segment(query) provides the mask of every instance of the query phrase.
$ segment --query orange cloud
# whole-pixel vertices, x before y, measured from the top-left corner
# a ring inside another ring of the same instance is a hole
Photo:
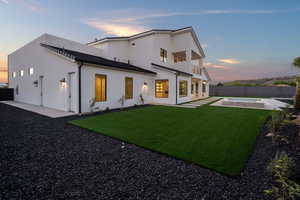
[[[85,23],[93,27],[106,33],[111,35],[122,36],[128,36],[136,34],[142,32],[146,30],[147,29],[143,26],[142,25],[117,23],[103,22],[96,20],[89,20]]]
[[[230,64],[238,64],[241,62],[235,59],[218,59],[218,61],[223,63]]]
[[[204,63],[204,66],[211,68],[220,69],[229,69],[229,67],[222,65],[217,65],[209,62],[205,62],[207,63]]]

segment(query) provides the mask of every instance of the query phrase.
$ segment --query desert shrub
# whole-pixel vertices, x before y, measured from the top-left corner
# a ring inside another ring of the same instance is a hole
[[[91,98],[89,101],[90,105],[89,103],[90,108],[90,112],[93,112],[95,108],[96,99],[95,98]]]
[[[125,98],[124,94],[118,101],[121,105],[123,107],[125,103],[126,98]]]
[[[139,95],[141,104],[144,104],[144,98],[142,94]]]
[[[277,152],[274,158],[269,164],[267,170],[271,173],[275,180],[275,184],[272,185],[270,189],[264,191],[266,195],[270,195],[273,197],[278,200],[293,200],[298,197],[300,197],[300,185],[293,181],[289,179],[292,174],[293,174],[295,166],[295,163],[293,159],[289,157],[287,153],[285,152]]]
[[[288,144],[289,142],[288,137],[280,134],[280,128],[284,126],[287,126],[295,124],[291,119],[292,119],[292,115],[289,110],[287,106],[286,108],[283,108],[282,111],[273,111],[271,115],[271,120],[268,121],[267,125],[269,129],[270,133],[269,131],[268,136],[271,136],[273,144],[281,144],[283,143]]]

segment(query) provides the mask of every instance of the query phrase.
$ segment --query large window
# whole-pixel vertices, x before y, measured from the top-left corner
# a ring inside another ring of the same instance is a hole
[[[95,100],[99,102],[100,101],[106,101],[107,96],[106,94],[107,86],[106,75],[97,75],[99,74],[95,75]]]
[[[187,96],[187,92],[188,90],[187,86],[188,84],[186,80],[180,80],[179,85],[179,95],[180,97],[184,97]]]
[[[169,89],[169,85],[168,80],[156,80],[155,83],[155,96],[158,98],[168,98]]]
[[[126,77],[125,80],[125,98],[128,99],[132,99],[133,97],[133,78],[129,77]]]
[[[167,50],[160,48],[160,61],[163,62],[167,62]]]

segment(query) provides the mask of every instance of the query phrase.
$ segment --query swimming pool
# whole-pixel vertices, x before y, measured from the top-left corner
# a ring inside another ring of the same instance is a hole
[[[231,107],[250,108],[258,109],[275,110],[282,110],[280,109],[290,105],[286,104],[288,103],[281,102],[275,99],[269,98],[254,98],[244,97],[246,98],[238,97],[225,97],[222,99],[210,105],[215,106]]]
[[[236,97],[238,98],[232,97],[230,98],[224,98],[228,101],[241,102],[258,102],[262,101],[262,99],[256,98],[240,98]]]

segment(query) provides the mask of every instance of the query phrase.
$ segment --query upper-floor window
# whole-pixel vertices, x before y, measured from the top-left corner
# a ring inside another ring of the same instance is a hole
[[[182,52],[177,52],[173,53],[174,63],[182,62],[186,61],[186,51],[180,51]]]
[[[16,72],[13,72],[12,75],[13,78],[16,78]]]
[[[34,71],[33,67],[30,67],[28,70],[29,75],[33,75]]]
[[[160,61],[163,62],[167,62],[167,50],[160,48]]]
[[[20,70],[20,76],[23,77],[24,75],[24,70]]]

